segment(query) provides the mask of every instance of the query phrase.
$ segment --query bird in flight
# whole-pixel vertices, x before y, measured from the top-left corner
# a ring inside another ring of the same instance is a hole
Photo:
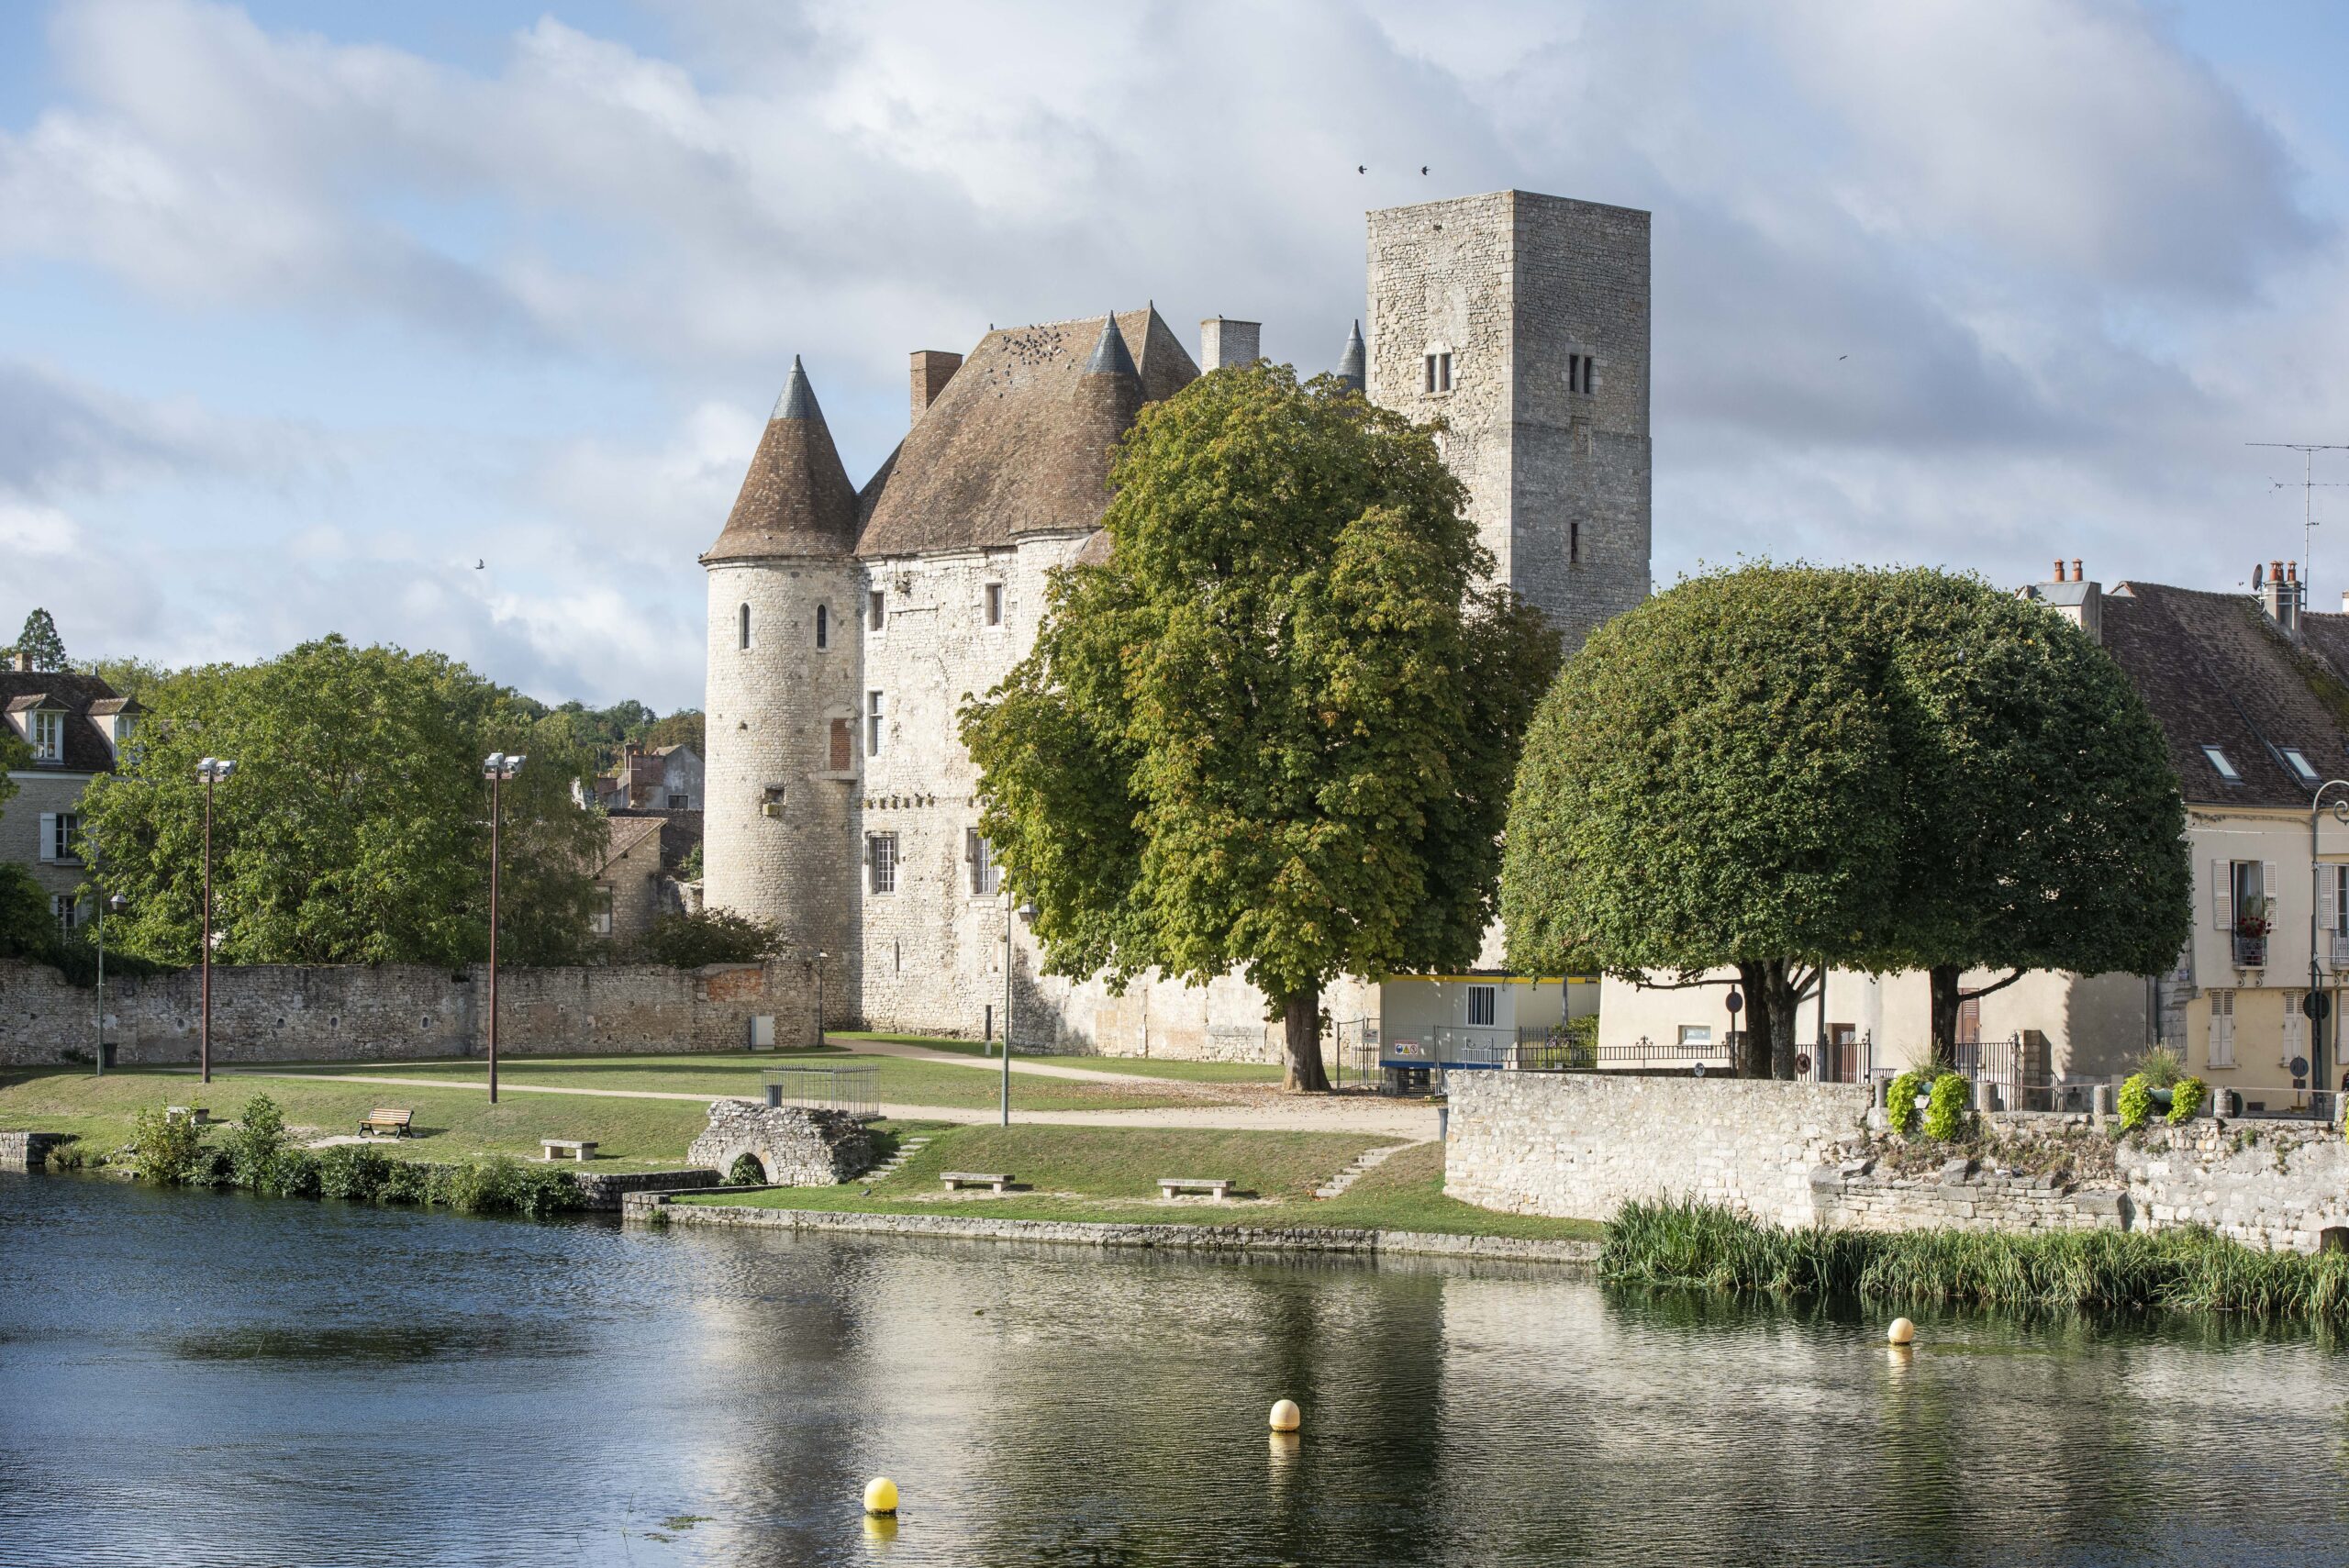
[[[1366,173],[1366,165],[1357,165],[1357,171],[1358,174]]]
[[[1428,166],[1423,165],[1420,172],[1423,176],[1427,176],[1430,171]]]
[[[476,570],[482,570],[485,568],[485,559],[477,558]]]

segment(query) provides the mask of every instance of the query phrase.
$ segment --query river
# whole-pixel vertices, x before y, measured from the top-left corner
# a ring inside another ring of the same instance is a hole
[[[1528,1267],[1208,1261],[1008,1246],[491,1220],[355,1206],[144,1189],[101,1177],[0,1176],[0,1562],[30,1564],[1564,1563],[1620,1564],[2349,1563],[2349,1361],[2332,1339],[2207,1322],[2150,1324],[1923,1316],[1920,1351],[1895,1363],[1873,1318],[1617,1291]],[[905,1494],[894,1534],[869,1529],[858,1505],[864,1480],[885,1473]],[[1301,1441],[1269,1439],[1264,1412],[1284,1395],[1306,1409]]]

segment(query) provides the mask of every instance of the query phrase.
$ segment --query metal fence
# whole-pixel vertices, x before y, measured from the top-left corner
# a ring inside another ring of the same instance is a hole
[[[839,1111],[862,1118],[877,1118],[880,1115],[878,1093],[879,1067],[869,1064],[796,1066],[768,1070],[764,1075],[767,1105]]]

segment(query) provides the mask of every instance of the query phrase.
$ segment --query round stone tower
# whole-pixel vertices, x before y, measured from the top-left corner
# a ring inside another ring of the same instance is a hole
[[[789,950],[803,956],[828,953],[828,1013],[850,1016],[858,897],[855,824],[863,573],[854,554],[858,500],[797,358],[724,529],[703,557],[709,589],[704,855],[706,904],[777,924]]]

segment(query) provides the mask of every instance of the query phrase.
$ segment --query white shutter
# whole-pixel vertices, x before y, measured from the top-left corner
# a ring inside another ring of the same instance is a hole
[[[2210,993],[2210,1029],[2207,1052],[2208,1065],[2213,1068],[2232,1067],[2233,1063],[2232,992],[2215,990]]]
[[[2269,901],[2268,909],[2271,925],[2277,913],[2276,906],[2280,887],[2275,862],[2263,862],[2261,865],[2262,877],[2261,893],[2263,898]]]
[[[2319,904],[2318,915],[2319,928],[2324,930],[2336,929],[2335,895],[2340,866],[2322,865],[2316,879],[2317,894]]]
[[[2211,862],[2212,911],[2215,929],[2228,931],[2232,929],[2232,862],[2224,860],[2216,860]]]
[[[57,813],[44,813],[39,816],[39,828],[38,859],[44,862],[54,862],[57,858],[55,851]]]

